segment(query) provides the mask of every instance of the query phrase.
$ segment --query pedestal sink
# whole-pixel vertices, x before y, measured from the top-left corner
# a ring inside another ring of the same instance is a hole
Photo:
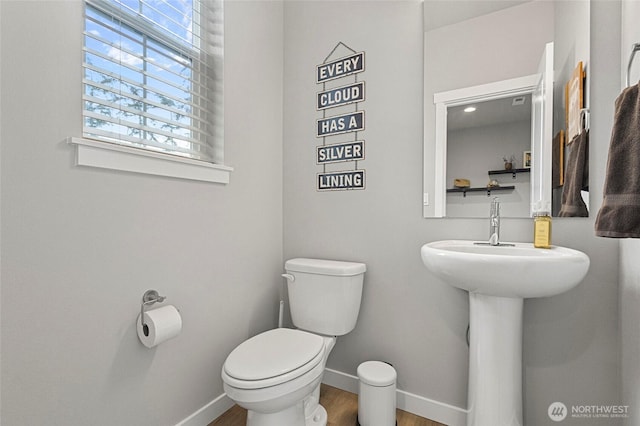
[[[555,246],[550,249],[538,249],[527,243],[510,243],[497,246],[461,240],[448,240],[424,244],[421,249],[422,260],[429,270],[450,285],[468,291],[470,299],[470,347],[467,426],[522,426],[522,315],[524,298],[553,296],[569,290],[579,284],[586,275],[590,263],[587,255],[577,250]]]

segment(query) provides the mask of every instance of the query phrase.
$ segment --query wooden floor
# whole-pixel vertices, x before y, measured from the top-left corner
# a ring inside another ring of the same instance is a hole
[[[357,395],[323,384],[321,386],[320,403],[326,408],[328,415],[328,421],[327,426],[353,426],[357,425],[357,414],[358,404]],[[236,405],[229,410],[216,420],[207,426],[244,426],[246,423],[246,410]],[[398,409],[397,412],[397,426],[446,426],[440,423],[426,419]]]

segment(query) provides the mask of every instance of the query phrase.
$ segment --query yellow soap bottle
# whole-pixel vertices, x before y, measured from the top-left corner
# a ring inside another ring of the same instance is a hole
[[[548,211],[542,210],[534,213],[534,247],[539,248],[551,248],[551,228],[552,224],[550,215]]]

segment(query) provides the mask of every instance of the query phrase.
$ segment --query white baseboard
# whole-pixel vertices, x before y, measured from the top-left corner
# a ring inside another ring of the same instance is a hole
[[[223,394],[206,404],[195,412],[177,424],[176,426],[206,426],[232,407],[234,403],[224,392]]]
[[[467,410],[444,403],[433,400],[401,390],[396,390],[397,408],[449,426],[466,426]],[[224,393],[213,400],[180,422],[175,426],[206,426],[232,407],[235,403]],[[358,377],[327,368],[324,373],[323,383],[349,392],[357,394],[359,390],[359,382]]]
[[[448,404],[433,400],[401,390],[397,390],[396,394],[397,408],[450,426],[466,426],[467,416],[467,410]],[[359,383],[358,377],[327,368],[324,374],[323,383],[353,393],[358,393]]]

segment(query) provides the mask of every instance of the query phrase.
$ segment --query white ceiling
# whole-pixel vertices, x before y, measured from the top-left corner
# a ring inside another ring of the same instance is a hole
[[[531,119],[531,94],[522,96],[512,97],[453,107],[449,107],[447,111],[447,130],[456,130],[502,124],[525,121],[530,123]],[[516,106],[512,105],[514,98],[525,98],[524,105],[520,105]],[[473,112],[466,112],[462,111],[468,106],[475,106],[477,109]]]

